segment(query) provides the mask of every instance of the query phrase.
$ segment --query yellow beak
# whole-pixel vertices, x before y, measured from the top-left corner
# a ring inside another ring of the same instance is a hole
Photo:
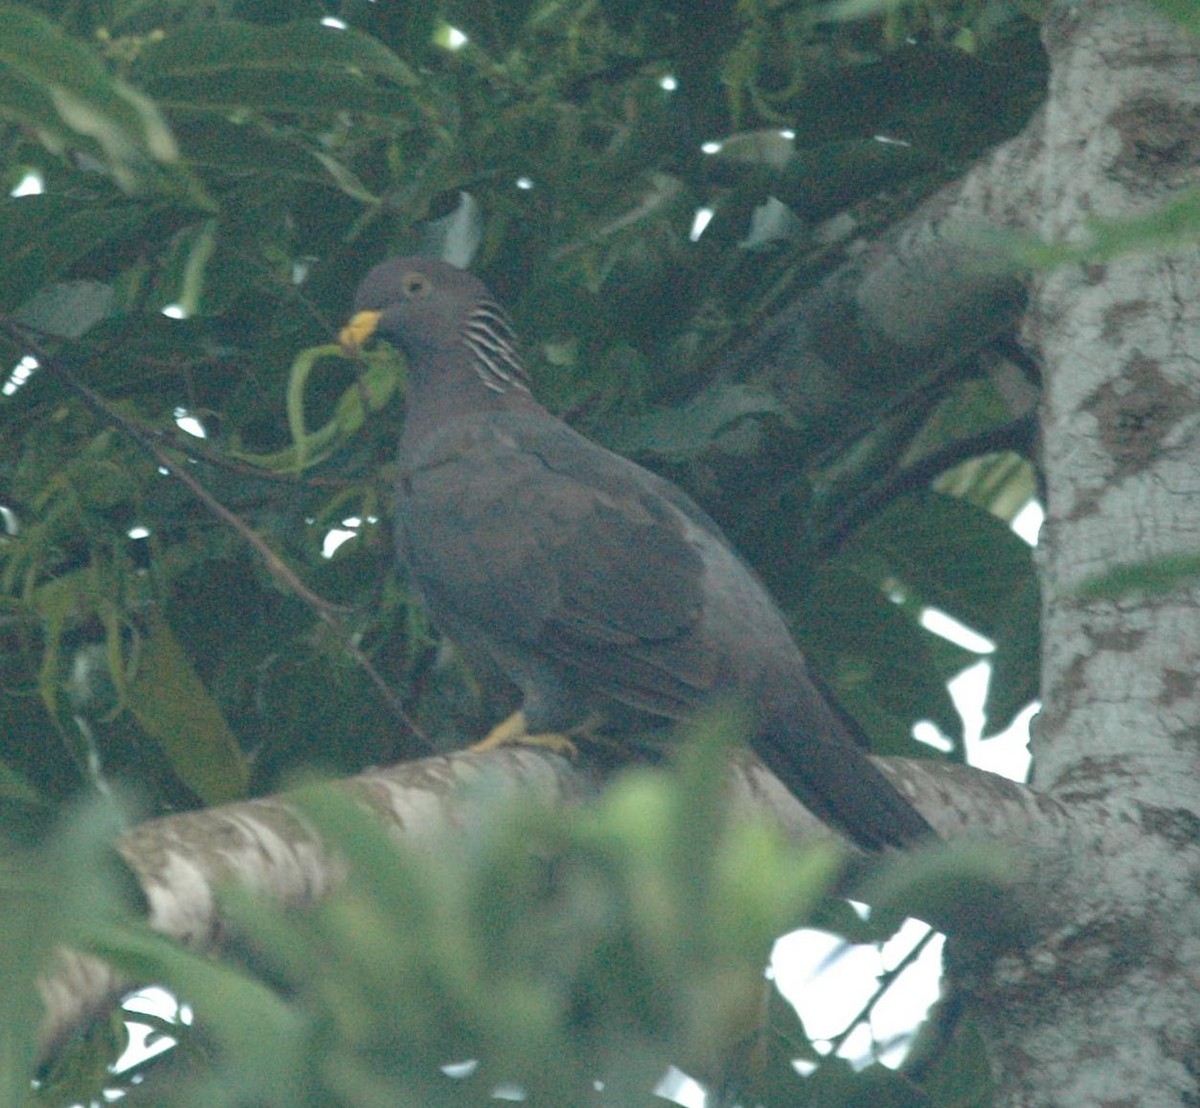
[[[339,343],[345,352],[353,354],[358,352],[375,331],[382,313],[378,311],[360,311],[354,315],[350,321],[339,332]]]

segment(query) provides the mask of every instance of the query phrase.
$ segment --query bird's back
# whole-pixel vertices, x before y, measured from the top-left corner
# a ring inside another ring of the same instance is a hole
[[[563,423],[523,412],[486,412],[456,418],[429,435],[401,461],[402,484],[398,507],[401,551],[436,618],[448,629],[461,624],[488,628],[500,648],[546,655],[548,664],[584,667],[597,699],[606,698],[671,720],[687,717],[720,693],[741,697],[763,721],[805,717],[815,739],[853,741],[848,729],[818,690],[776,605],[754,572],[738,557],[713,521],[675,485],[582,436]]]

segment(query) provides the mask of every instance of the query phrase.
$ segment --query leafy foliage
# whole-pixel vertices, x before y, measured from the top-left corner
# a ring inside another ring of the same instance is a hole
[[[899,620],[882,590],[898,583],[1003,640],[1000,656],[1031,657],[1025,624],[1009,629],[999,597],[1034,596],[1031,571],[1018,555],[992,589],[983,569],[996,528],[982,510],[955,516],[957,585],[944,572],[937,501],[905,501],[911,522],[902,542],[873,543],[870,527],[830,561],[840,506],[877,490],[919,432],[926,452],[953,438],[933,397],[914,395],[901,423],[856,410],[857,443],[826,459],[825,428],[795,427],[771,393],[735,383],[696,392],[697,372],[788,288],[838,261],[798,223],[745,239],[753,212],[773,195],[810,220],[891,188],[908,203],[991,139],[1005,112],[1014,127],[1028,98],[1021,84],[996,112],[994,62],[948,46],[935,21],[865,27],[819,23],[802,9],[728,8],[691,19],[673,5],[350,5],[344,29],[321,25],[318,11],[251,3],[197,9],[168,3],[12,6],[0,27],[0,52],[14,64],[0,97],[9,185],[36,170],[45,191],[0,202],[0,350],[10,366],[32,356],[42,368],[0,400],[0,482],[11,525],[0,558],[10,624],[0,643],[10,733],[44,737],[5,746],[3,760],[51,803],[73,792],[96,771],[132,779],[171,805],[271,788],[286,768],[318,761],[337,772],[426,750],[396,705],[438,737],[449,712],[470,733],[495,707],[469,708],[431,651],[432,637],[389,576],[387,460],[396,425],[397,368],[381,361],[363,370],[325,351],[360,273],[386,253],[478,239],[481,264],[532,340],[529,354],[542,396],[597,435],[651,458],[693,487],[770,444],[813,459],[782,506],[751,495],[726,525],[797,614],[811,651],[882,747],[902,749],[912,720],[928,716],[953,735],[957,720],[940,686],[945,667],[911,663],[939,650],[909,616]],[[864,173],[831,149],[863,142],[884,125],[915,158]],[[190,687],[182,726],[143,704],[147,687]],[[1031,694],[1028,665],[994,694],[997,727]],[[1019,20],[991,33],[996,50],[1026,51],[1029,34]],[[324,533],[348,518],[356,537],[325,559]],[[699,205],[716,213],[699,242],[687,234]],[[1034,55],[1019,53],[1021,81],[1036,82]],[[445,48],[450,21],[469,37],[462,49]],[[697,141],[724,136],[722,153],[705,159]],[[161,471],[194,476],[211,502]],[[373,678],[342,645],[351,640],[375,669]],[[185,412],[206,431],[189,438],[177,421]],[[896,49],[903,32],[927,36],[920,47]],[[807,137],[780,139],[782,121]],[[909,579],[923,565],[940,581]]]
[[[798,850],[764,824],[727,819],[720,803],[728,722],[711,721],[690,736],[677,767],[627,772],[586,812],[535,810],[495,801],[481,781],[471,826],[456,845],[401,851],[370,816],[325,786],[304,788],[294,799],[348,864],[348,886],[308,912],[287,912],[231,887],[224,916],[232,921],[231,958],[220,961],[184,950],[111,910],[75,928],[73,937],[139,979],[162,981],[193,1006],[201,1036],[170,1025],[160,1030],[184,1037],[188,1052],[140,1065],[139,1082],[104,1075],[107,1086],[125,1086],[129,1103],[298,1105],[461,1105],[486,1103],[498,1089],[520,1090],[531,1103],[637,1105],[663,1102],[651,1094],[672,1064],[734,1097],[766,1105],[851,1103],[868,1086],[888,1103],[919,1104],[921,1095],[904,1077],[876,1065],[857,1077],[844,1062],[824,1062],[762,972],[775,935],[811,916],[839,865],[832,843]],[[918,858],[893,861],[885,880],[901,891],[929,868]],[[48,1104],[89,1090],[50,1084],[42,1092]],[[790,1063],[804,1058],[817,1072],[803,1080]],[[98,812],[77,823],[98,830]]]
[[[864,24],[821,21],[821,6],[504,0],[325,5],[264,0],[47,0],[0,6],[0,135],[6,191],[0,203],[0,359],[13,374],[0,395],[0,603],[7,618],[0,632],[0,811],[13,818],[48,813],[100,783],[133,782],[149,813],[271,790],[300,767],[346,773],[478,734],[507,695],[456,670],[392,570],[388,484],[403,368],[383,355],[355,364],[328,348],[361,273],[385,255],[416,250],[465,254],[514,310],[541,398],[585,430],[670,472],[706,503],[721,486],[740,490],[716,514],[790,611],[814,661],[881,750],[912,752],[911,723],[929,717],[952,737],[959,727],[942,682],[971,657],[918,626],[919,605],[934,602],[991,636],[998,647],[989,714],[998,729],[1033,695],[1036,589],[1028,556],[996,521],[1034,488],[1030,464],[1012,453],[943,496],[927,485],[972,454],[971,437],[1004,430],[1004,405],[972,365],[857,391],[819,419],[803,420],[769,389],[716,372],[734,342],[1021,122],[1036,102],[1043,74],[1034,28],[1006,2],[911,5]],[[354,536],[327,558],[325,536],[339,526]],[[691,230],[699,208],[712,212],[703,236]]]

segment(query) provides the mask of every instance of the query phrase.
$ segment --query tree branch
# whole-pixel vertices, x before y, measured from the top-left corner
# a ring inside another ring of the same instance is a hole
[[[149,905],[149,923],[155,930],[199,950],[219,949],[224,940],[219,891],[231,882],[290,907],[304,908],[338,888],[344,878],[341,866],[286,794],[151,820],[124,836],[117,848],[141,886]],[[459,837],[473,807],[474,785],[486,778],[489,796],[552,805],[573,804],[596,795],[600,783],[593,772],[543,748],[511,747],[480,753],[466,751],[377,769],[339,783],[335,786],[376,814],[403,845],[419,845]],[[1026,788],[984,772],[940,762],[880,758],[878,764],[944,836],[1039,842],[1042,850],[1057,850],[1066,818],[1062,809]],[[46,1013],[41,1032],[41,1057],[50,1058],[69,1038],[124,995],[149,983],[125,980],[95,956],[65,950],[53,974],[40,983]],[[736,812],[769,817],[796,840],[824,839],[833,833],[797,801],[749,751],[739,751],[732,761],[729,796]]]

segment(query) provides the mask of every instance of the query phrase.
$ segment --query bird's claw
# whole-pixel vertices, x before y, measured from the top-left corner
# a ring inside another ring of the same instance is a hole
[[[496,726],[481,740],[468,748],[470,752],[477,753],[492,750],[511,745],[525,745],[542,747],[564,756],[573,758],[578,755],[578,749],[574,743],[567,735],[555,732],[530,733],[527,728],[527,720],[523,711],[517,711]]]

